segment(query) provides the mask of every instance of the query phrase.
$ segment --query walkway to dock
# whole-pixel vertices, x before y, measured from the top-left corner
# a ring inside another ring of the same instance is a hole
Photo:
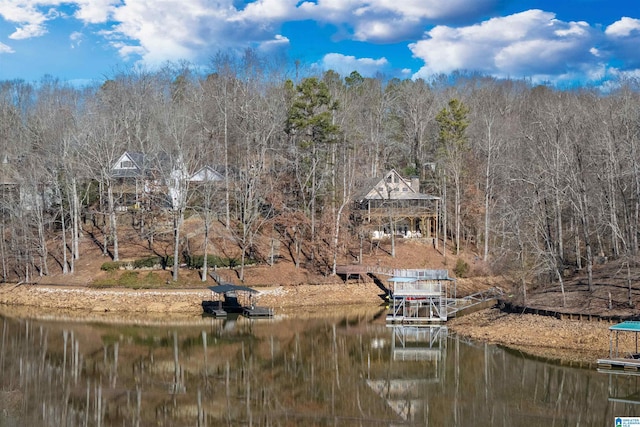
[[[349,265],[338,265],[336,268],[336,274],[345,278],[345,280],[353,276],[358,276],[361,278],[369,275],[369,274],[399,277],[424,277],[431,272],[437,271],[440,272],[446,272],[447,270],[410,269],[397,269],[386,267],[357,264],[353,264]]]

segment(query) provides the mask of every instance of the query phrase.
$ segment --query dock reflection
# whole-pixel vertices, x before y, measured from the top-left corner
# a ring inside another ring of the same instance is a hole
[[[383,378],[368,379],[367,384],[374,392],[382,398],[393,411],[405,421],[415,421],[417,412],[423,412],[426,402],[424,398],[424,389],[430,384],[439,382],[444,375],[445,364],[448,332],[446,326],[438,325],[387,325],[391,332],[391,358]],[[413,372],[417,369],[422,373],[419,377],[408,378],[407,372]],[[408,367],[413,363],[416,367]]]

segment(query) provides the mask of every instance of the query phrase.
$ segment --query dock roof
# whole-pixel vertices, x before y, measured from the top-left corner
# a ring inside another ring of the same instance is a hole
[[[415,277],[393,277],[389,279],[390,282],[407,283],[411,283],[419,280]]]
[[[625,321],[623,322],[609,327],[609,330],[614,331],[640,332],[640,321]]]
[[[214,293],[224,294],[228,292],[246,292],[254,294],[260,293],[256,290],[245,286],[236,285],[229,283],[225,283],[219,285],[207,287]]]

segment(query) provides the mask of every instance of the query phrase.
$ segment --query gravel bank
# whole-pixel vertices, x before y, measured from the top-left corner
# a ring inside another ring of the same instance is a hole
[[[202,300],[212,300],[213,294],[207,289],[186,289],[136,290],[121,288],[99,289],[79,286],[37,285],[6,285],[0,285],[0,304],[48,309],[76,310],[86,312],[159,313],[198,314],[202,313]],[[256,303],[276,309],[309,306],[353,304],[379,305],[382,301],[380,289],[373,282],[364,284],[306,285],[255,288],[260,292]]]
[[[561,320],[551,317],[526,314],[506,314],[497,309],[488,309],[457,318],[448,322],[449,328],[458,335],[481,341],[505,346],[538,357],[574,364],[594,365],[598,358],[609,357],[609,333],[608,329],[611,324],[606,322],[571,320]],[[620,334],[620,351],[632,351],[635,345],[630,334]]]

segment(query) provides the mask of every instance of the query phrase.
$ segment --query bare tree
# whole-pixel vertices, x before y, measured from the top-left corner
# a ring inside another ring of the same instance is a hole
[[[512,113],[511,102],[508,92],[509,88],[494,82],[486,82],[473,96],[471,100],[475,104],[470,112],[473,116],[471,127],[476,133],[476,137],[471,140],[476,143],[478,152],[482,154],[484,162],[483,168],[484,210],[483,245],[482,258],[486,262],[490,253],[491,230],[491,221],[496,193],[496,180],[500,178],[500,170],[505,168],[503,157],[509,134],[513,134],[512,121],[510,117]]]
[[[106,206],[100,206],[100,210],[108,217],[108,226],[104,233],[103,254],[108,255],[110,243],[112,247],[111,255],[114,261],[119,261],[119,248],[116,209],[116,202],[114,192],[115,179],[112,167],[124,151],[124,145],[119,136],[119,127],[116,119],[105,114],[101,114],[99,104],[88,107],[87,113],[81,119],[79,125],[80,129],[76,137],[80,152],[79,159],[89,173],[100,185],[101,193],[106,192]]]
[[[162,148],[156,162],[168,189],[173,225],[173,261],[172,280],[177,281],[179,276],[181,227],[184,221],[184,216],[188,201],[190,172],[193,168],[197,154],[196,149],[199,136],[198,123],[193,118],[192,112],[193,101],[199,99],[196,93],[195,85],[190,81],[191,73],[188,68],[179,70],[177,76],[172,80],[170,96],[156,105],[157,109],[156,113],[158,130],[158,134]],[[165,70],[170,77],[173,70]]]

